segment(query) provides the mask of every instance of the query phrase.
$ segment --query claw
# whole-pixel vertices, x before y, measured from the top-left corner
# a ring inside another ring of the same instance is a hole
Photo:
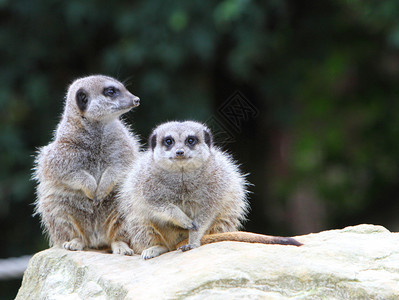
[[[199,228],[196,222],[194,220],[192,223],[192,227],[188,229],[192,230],[197,231]]]
[[[191,244],[187,244],[185,245],[184,245],[178,248],[180,250],[184,252],[191,250],[197,247]]]
[[[93,199],[94,204],[96,205],[100,204],[101,201],[96,195]]]

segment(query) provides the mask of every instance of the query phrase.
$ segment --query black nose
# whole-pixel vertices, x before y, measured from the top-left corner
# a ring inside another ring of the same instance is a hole
[[[135,97],[133,100],[134,105],[137,106],[140,104],[140,98],[139,97]]]
[[[184,156],[184,150],[180,149],[176,151],[176,156]]]

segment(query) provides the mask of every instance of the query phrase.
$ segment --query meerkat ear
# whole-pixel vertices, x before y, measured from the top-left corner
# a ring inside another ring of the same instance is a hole
[[[210,147],[213,145],[213,139],[212,135],[208,130],[204,130],[204,140],[206,144]]]
[[[150,146],[153,151],[156,146],[156,134],[154,134],[150,137],[149,142],[149,146]]]
[[[88,102],[89,98],[87,92],[83,89],[79,89],[77,92],[75,97],[77,105],[80,111],[85,112],[88,106]]]

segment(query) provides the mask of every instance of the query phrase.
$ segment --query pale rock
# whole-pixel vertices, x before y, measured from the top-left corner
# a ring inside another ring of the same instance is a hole
[[[277,245],[252,244],[235,242],[224,242],[207,245],[187,252],[174,251],[146,261],[137,256],[130,257],[90,251],[75,252],[54,248],[38,253],[31,259],[16,300],[35,299],[156,299],[317,299],[399,299],[399,234],[389,232],[385,227],[370,225],[359,225],[338,230],[333,230],[296,237],[304,245],[300,247]]]

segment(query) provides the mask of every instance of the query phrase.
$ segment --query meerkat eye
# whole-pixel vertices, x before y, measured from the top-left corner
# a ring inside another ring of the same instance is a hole
[[[186,144],[190,146],[195,146],[193,145],[197,144],[198,140],[197,137],[193,136],[188,136],[185,142]]]
[[[118,96],[120,91],[118,91],[120,90],[114,87],[106,87],[105,89],[104,87],[103,93],[105,96],[112,97]]]
[[[168,147],[172,146],[174,143],[174,139],[170,137],[166,137],[163,141],[164,145]]]

